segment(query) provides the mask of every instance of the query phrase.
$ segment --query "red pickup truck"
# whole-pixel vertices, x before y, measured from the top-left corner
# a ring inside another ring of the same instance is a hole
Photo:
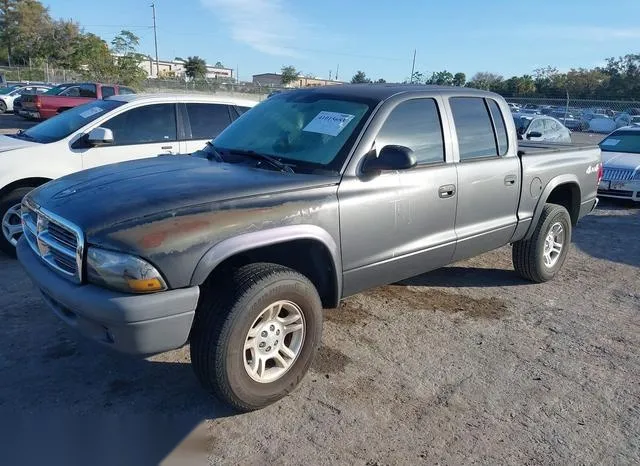
[[[114,95],[136,93],[129,87],[108,84],[94,83],[68,83],[58,86],[56,90],[63,88],[60,92],[37,95],[22,101],[23,108],[21,112],[22,116],[32,119],[47,119],[73,107],[98,99],[103,99]]]

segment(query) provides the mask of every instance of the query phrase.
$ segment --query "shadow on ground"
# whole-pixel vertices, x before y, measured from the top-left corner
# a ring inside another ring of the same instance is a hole
[[[605,200],[601,200],[599,208],[596,213],[583,218],[573,232],[572,240],[575,246],[585,253],[595,258],[628,265],[635,267],[640,267],[640,223],[640,204],[631,202]]]
[[[532,283],[525,280],[518,276],[514,270],[496,269],[455,266],[451,266],[436,270],[407,279],[397,283],[395,285],[416,286],[449,287],[464,287],[475,288],[509,286],[520,286]]]

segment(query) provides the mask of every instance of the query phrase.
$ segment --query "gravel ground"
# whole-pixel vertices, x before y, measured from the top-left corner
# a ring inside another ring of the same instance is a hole
[[[155,464],[195,431],[170,458],[207,458],[213,464],[299,464],[310,461],[320,464],[499,463],[605,463],[628,464],[640,462],[640,241],[640,210],[632,206],[607,203],[574,230],[574,246],[560,276],[553,282],[536,286],[520,280],[511,269],[509,247],[398,284],[371,290],[346,300],[339,309],[326,311],[324,344],[312,370],[293,394],[263,411],[238,416],[223,409],[200,388],[190,370],[187,347],[144,360],[118,355],[79,338],[48,311],[17,263],[1,256],[0,260],[0,420],[29,415],[50,420],[32,427],[53,445],[49,451],[64,454],[59,445],[79,445],[68,433],[84,422],[122,422],[129,428],[121,455],[146,454],[137,464]],[[13,452],[23,465],[37,454],[15,441]],[[89,453],[102,447],[92,436],[83,444]],[[123,442],[124,433],[114,441]]]
[[[574,233],[574,245],[561,274],[553,282],[535,286],[519,279],[512,270],[508,247],[393,285],[374,289],[347,299],[339,309],[326,311],[323,345],[311,371],[294,394],[259,412],[234,416],[201,389],[190,369],[188,347],[143,360],[116,354],[77,337],[50,313],[17,263],[0,255],[0,434],[4,448],[0,450],[0,464],[75,464],[69,457],[73,453],[78,464],[155,464],[170,454],[165,464],[357,464],[537,464],[542,463],[631,464],[640,462],[640,221],[640,206],[603,202],[597,212],[583,220]]]

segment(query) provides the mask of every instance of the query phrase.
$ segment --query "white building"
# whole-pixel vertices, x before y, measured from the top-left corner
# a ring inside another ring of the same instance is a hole
[[[159,74],[161,79],[162,77],[171,78],[179,78],[186,79],[186,75],[184,65],[184,61],[180,60],[166,61],[168,60],[159,60],[157,65],[155,59],[148,55],[140,64],[139,66],[147,72],[148,78],[158,78]],[[222,68],[207,64],[206,66],[207,70],[205,77],[208,79],[233,79],[233,69],[229,68]]]

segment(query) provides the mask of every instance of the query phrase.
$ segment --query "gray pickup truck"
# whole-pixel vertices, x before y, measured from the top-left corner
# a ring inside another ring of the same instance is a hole
[[[401,280],[511,243],[515,272],[536,283],[552,279],[562,266],[570,246],[572,227],[597,205],[596,189],[602,172],[599,147],[518,145],[516,130],[507,103],[497,94],[465,88],[392,85],[338,85],[288,92],[271,97],[243,115],[201,151],[188,156],[168,156],[111,165],[77,173],[42,185],[24,198],[22,210],[24,233],[16,248],[22,264],[56,315],[89,338],[126,353],[149,354],[175,349],[189,342],[193,368],[200,382],[222,400],[241,411],[262,408],[291,392],[305,375],[320,344],[324,309],[337,307],[341,299],[365,289]]]

